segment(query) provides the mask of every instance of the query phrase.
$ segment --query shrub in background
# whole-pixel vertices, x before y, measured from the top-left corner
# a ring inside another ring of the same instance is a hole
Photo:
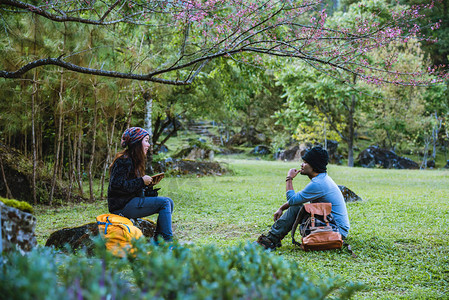
[[[324,275],[322,281],[318,282],[309,278],[296,263],[285,260],[281,257],[264,251],[257,246],[251,245],[243,245],[226,248],[220,248],[216,246],[184,247],[177,244],[162,244],[158,246],[150,245],[139,240],[134,242],[137,251],[130,256],[121,259],[113,256],[102,247],[98,247],[95,257],[88,257],[82,252],[75,255],[62,254],[47,248],[37,248],[25,257],[15,252],[3,257],[0,276],[0,294],[7,299],[244,299],[324,299],[331,295],[333,299],[348,299],[362,286],[354,283],[346,283],[339,279]]]

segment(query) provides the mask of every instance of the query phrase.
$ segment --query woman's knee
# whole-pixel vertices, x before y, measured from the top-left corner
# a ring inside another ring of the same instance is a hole
[[[171,198],[167,198],[169,201],[171,209],[172,212],[174,208],[174,202]]]
[[[174,203],[172,199],[167,197],[163,197],[163,203],[164,201],[163,207],[169,209],[170,212],[172,212],[174,207]]]
[[[173,208],[175,207],[175,204],[171,198],[166,197],[167,200],[169,205],[170,205],[170,211],[173,212]]]

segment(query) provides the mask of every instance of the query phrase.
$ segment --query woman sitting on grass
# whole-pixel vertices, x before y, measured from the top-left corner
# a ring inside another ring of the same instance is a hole
[[[157,184],[159,181],[153,180],[151,176],[145,174],[145,169],[146,155],[150,146],[149,141],[149,133],[145,130],[139,127],[133,127],[125,130],[122,136],[121,145],[125,150],[118,153],[115,158],[110,167],[110,177],[108,191],[108,206],[110,213],[116,214],[129,218],[139,218],[158,213],[157,225],[155,235],[156,242],[159,235],[166,241],[172,241],[172,215],[174,204],[171,198],[163,197],[159,197],[156,192],[154,196],[146,197],[143,188]]]

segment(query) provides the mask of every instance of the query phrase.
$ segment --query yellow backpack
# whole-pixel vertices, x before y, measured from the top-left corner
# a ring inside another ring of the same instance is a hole
[[[142,236],[142,232],[139,228],[135,227],[131,221],[127,218],[113,214],[103,214],[96,217],[99,228],[100,235],[106,240],[106,248],[110,251],[115,255],[120,257],[124,257],[129,250],[132,254],[134,251],[131,245],[131,239],[138,239]]]

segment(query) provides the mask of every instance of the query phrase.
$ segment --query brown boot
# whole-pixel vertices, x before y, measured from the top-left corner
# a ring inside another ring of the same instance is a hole
[[[274,242],[266,236],[262,234],[257,240],[256,243],[264,247],[265,249],[270,250],[274,250],[279,247],[281,246],[280,242],[276,243],[277,242]]]

